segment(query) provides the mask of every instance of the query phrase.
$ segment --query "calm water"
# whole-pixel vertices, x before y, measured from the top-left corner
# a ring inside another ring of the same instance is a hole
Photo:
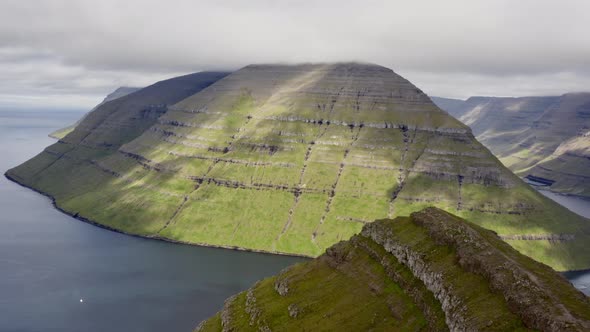
[[[540,193],[553,200],[557,202],[570,210],[578,214],[587,218],[590,218],[590,199],[581,198],[581,197],[563,195],[544,190],[539,190]]]
[[[104,230],[76,220],[55,210],[48,198],[6,180],[2,175],[0,184],[0,331],[191,331],[199,321],[217,312],[227,297],[252,285],[256,280],[275,274],[283,268],[301,260],[296,258],[170,244],[158,241],[136,238]],[[31,157],[54,141],[46,135],[55,129],[74,122],[83,113],[69,112],[12,112],[0,111],[0,170],[2,174],[8,169]]]
[[[131,237],[108,231],[80,222],[55,210],[47,198],[7,180],[2,175],[0,183],[0,331],[103,331],[107,330],[146,331],[190,331],[198,322],[218,311],[227,297],[301,259],[217,249],[177,245]],[[0,111],[0,168],[1,172],[31,157],[53,141],[46,135],[55,129],[74,122],[83,113],[69,112],[12,112]],[[554,194],[554,199],[580,214],[590,217],[590,202]],[[590,271],[567,274],[569,279],[587,293],[590,289]]]
[[[579,197],[562,195],[543,190],[540,190],[541,193],[576,213],[587,218],[590,218],[590,200],[581,198]],[[578,289],[582,290],[585,294],[590,296],[590,269],[585,271],[571,272],[565,273],[565,275]]]

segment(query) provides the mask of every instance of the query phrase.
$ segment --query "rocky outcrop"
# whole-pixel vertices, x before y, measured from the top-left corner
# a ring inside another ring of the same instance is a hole
[[[590,300],[552,269],[520,254],[503,242],[493,233],[436,208],[428,208],[404,218],[377,221],[364,226],[361,234],[346,242],[341,242],[327,249],[325,254],[314,260],[285,269],[279,275],[258,283],[248,290],[238,295],[229,313],[227,302],[221,313],[221,323],[214,318],[200,324],[195,331],[218,331],[230,326],[237,330],[253,328],[264,331],[321,329],[330,330],[387,330],[393,327],[412,330],[449,331],[587,331],[590,327]]]
[[[271,116],[263,117],[255,116],[253,117],[259,120],[267,120],[283,122],[300,122],[308,124],[343,126],[351,129],[365,127],[379,129],[397,129],[406,128],[412,130],[437,133],[446,134],[465,134],[470,133],[469,129],[461,128],[447,128],[427,127],[423,127],[410,124],[383,122],[384,123],[362,122],[351,122],[351,123],[344,121],[324,119],[313,119],[294,116]],[[197,126],[194,124],[186,124],[186,126]]]
[[[451,331],[474,331],[481,327],[473,324],[469,323],[465,307],[466,304],[454,290],[446,285],[442,273],[438,272],[429,266],[422,258],[420,253],[405,245],[401,244],[391,237],[391,233],[379,228],[379,223],[366,226],[363,230],[362,235],[371,239],[382,246],[387,252],[391,254],[402,264],[408,267],[414,276],[421,280],[429,291],[432,292],[440,303],[445,315],[446,323]]]

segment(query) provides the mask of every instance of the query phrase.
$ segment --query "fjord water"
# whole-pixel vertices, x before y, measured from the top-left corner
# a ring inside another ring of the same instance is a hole
[[[16,184],[1,176],[0,184],[0,331],[191,331],[200,320],[210,316],[220,309],[226,298],[249,287],[257,280],[278,273],[282,268],[304,259],[297,258],[173,244],[128,236],[102,229],[76,220],[54,209],[49,199],[33,191]],[[2,173],[28,159],[54,141],[46,135],[54,130],[75,122],[82,112],[45,111],[0,111],[0,169]]]
[[[571,196],[559,194],[545,190],[539,190],[540,193],[549,198],[569,209],[569,210],[587,218],[590,218],[590,199],[575,196]]]
[[[564,206],[570,210],[580,215],[590,219],[590,200],[585,198],[563,195],[544,190],[539,190],[542,194]],[[565,275],[575,287],[583,291],[585,294],[590,296],[590,270],[586,270],[584,271],[574,271],[565,273]]]

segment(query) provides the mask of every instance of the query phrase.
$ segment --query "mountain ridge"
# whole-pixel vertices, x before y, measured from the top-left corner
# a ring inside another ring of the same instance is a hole
[[[581,331],[590,328],[590,300],[549,267],[520,254],[501,240],[492,232],[436,208],[427,208],[408,217],[399,217],[394,220],[379,220],[364,226],[360,234],[332,246],[320,257],[285,269],[276,276],[259,281],[249,289],[228,299],[221,311],[211,318],[200,323],[194,331],[231,331],[346,330],[508,331]]]
[[[433,100],[455,117],[472,127],[475,136],[495,154],[508,167],[520,176],[529,177],[535,184],[535,179],[547,179],[545,188],[558,193],[590,197],[590,150],[590,92],[577,92],[554,96],[505,98],[501,97],[472,97],[464,101],[434,97]]]
[[[141,89],[137,87],[129,87],[123,86],[116,89],[110,93],[97,105],[84,115],[75,123],[66,127],[57,130],[49,134],[49,137],[57,139],[61,139],[71,132],[79,123],[83,121],[86,116],[91,112],[92,112],[102,105],[107,102],[127,95]]]
[[[8,172],[13,179],[51,195],[62,209],[79,216],[127,233],[182,242],[311,256],[316,256],[332,244],[358,233],[364,224],[379,218],[407,215],[426,206],[437,206],[466,217],[505,236],[519,236],[507,241],[522,251],[561,270],[583,269],[590,264],[589,254],[583,245],[589,233],[583,219],[536,193],[504,167],[474,138],[468,127],[439,109],[421,90],[389,69],[375,65],[346,63],[314,65],[252,65],[216,80],[197,92],[183,93],[175,102],[161,103],[154,100],[163,84],[155,85],[106,104],[87,118],[74,131],[30,161]],[[131,101],[135,98],[146,98],[141,106]],[[563,237],[563,241],[552,241],[554,235]]]

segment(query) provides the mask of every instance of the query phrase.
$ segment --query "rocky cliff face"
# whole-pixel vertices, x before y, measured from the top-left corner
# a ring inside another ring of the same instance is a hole
[[[552,184],[547,188],[556,192],[590,197],[590,93],[572,93],[557,97],[532,97],[516,98],[472,97],[465,101],[441,98],[434,98],[435,102],[442,108],[472,128],[478,140],[486,146],[509,168],[523,177],[530,176],[549,180]]]
[[[195,331],[231,331],[350,330],[499,331],[584,331],[590,329],[590,301],[553,270],[520,254],[505,243],[493,233],[438,209],[428,208],[409,217],[378,221],[364,226],[361,234],[331,247],[317,259],[288,268],[276,276],[259,282],[250,289],[227,300],[222,310],[212,318],[199,324]]]
[[[183,242],[273,252],[317,256],[330,246],[359,232],[364,224],[379,218],[407,215],[426,206],[437,206],[469,218],[505,236],[519,236],[509,241],[521,250],[559,269],[590,268],[590,251],[583,246],[590,233],[586,221],[536,193],[504,167],[473,137],[469,128],[436,107],[422,91],[389,69],[376,65],[351,63],[308,65],[251,65],[231,74],[200,91],[186,78],[178,78],[166,83],[160,83],[107,103],[88,116],[73,132],[32,160],[10,171],[8,175],[20,182],[52,195],[61,208],[112,228],[131,233]],[[569,234],[566,241],[546,241],[556,234]]]

